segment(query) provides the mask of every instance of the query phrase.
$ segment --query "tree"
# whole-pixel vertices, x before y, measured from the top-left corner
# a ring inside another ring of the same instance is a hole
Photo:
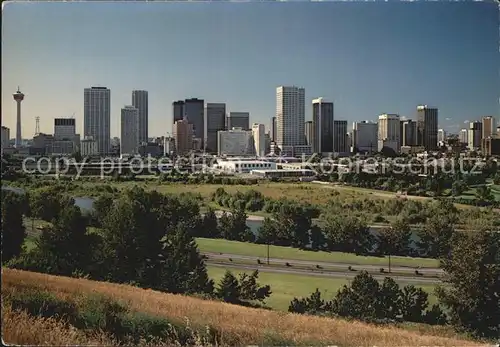
[[[216,290],[216,295],[221,299],[226,302],[235,304],[239,303],[240,295],[240,287],[237,278],[227,269],[225,274],[218,286]]]
[[[61,194],[60,189],[56,186],[49,186],[33,190],[29,195],[29,203],[32,216],[39,218],[45,221],[50,222],[57,218],[60,212],[64,207],[74,205],[74,199]]]
[[[490,202],[495,200],[494,195],[493,195],[490,187],[485,186],[481,186],[476,189],[476,196],[479,201],[484,202]]]
[[[464,181],[460,180],[459,180],[452,182],[452,195],[455,196],[460,196],[464,192],[467,190],[467,185]]]
[[[450,250],[451,241],[455,233],[454,225],[452,220],[450,220],[450,216],[440,215],[434,215],[428,219],[423,228],[418,230],[418,235],[420,239],[418,243],[419,248],[428,256],[434,258],[439,258],[446,257]]]
[[[460,232],[453,241],[449,257],[443,259],[443,268],[445,272],[444,281],[447,285],[438,288],[437,293],[440,302],[448,308],[452,324],[459,330],[464,330],[482,337],[498,337],[500,333],[500,233],[487,230],[480,230],[475,232]]]
[[[388,228],[382,228],[377,236],[377,241],[379,250],[381,254],[387,255],[391,255],[408,256],[410,251],[410,245],[411,231],[409,223],[400,219],[395,222]]]
[[[251,301],[257,301],[264,302],[264,300],[272,294],[271,289],[269,285],[261,286],[257,283],[259,273],[257,269],[250,275],[244,273],[240,274],[239,284],[240,288],[240,300]]]
[[[337,215],[328,215],[323,218],[323,222],[325,235],[328,247],[330,251],[337,251],[354,253],[359,254],[366,254],[373,250],[375,242],[374,236],[369,232],[369,228],[364,222],[357,218],[349,215],[345,217]]]
[[[377,300],[379,289],[379,283],[365,271],[363,271],[354,278],[350,286],[345,286],[339,290],[332,302],[332,311],[340,316],[361,319],[373,319],[377,317],[378,307],[379,304]]]
[[[380,285],[378,294],[376,297],[377,303],[378,301],[377,308],[376,317],[381,318],[391,319],[392,320],[399,316],[401,312],[401,291],[398,284],[390,277],[386,277],[381,285]]]
[[[403,287],[401,297],[401,307],[403,320],[407,321],[416,322],[423,322],[423,317],[424,311],[428,305],[428,294],[421,288],[417,288],[412,285],[408,285]]]
[[[219,238],[220,236],[218,225],[217,217],[214,210],[210,208],[209,208],[205,214],[204,215],[202,219],[201,229],[199,235],[200,237],[215,238]]]
[[[92,237],[87,234],[87,219],[83,216],[79,207],[73,205],[62,207],[57,216],[53,221],[53,225],[42,230],[40,237],[36,241],[37,247],[30,251],[20,263],[20,267],[29,270],[59,275],[70,276],[76,273],[82,273],[87,274],[91,265],[90,263],[91,253],[93,248]]]
[[[2,201],[1,215],[2,237],[2,262],[6,262],[17,256],[21,253],[23,244],[26,236],[26,231],[23,222],[23,206],[22,197],[13,192],[2,189],[1,195]]]
[[[300,299],[294,298],[290,303],[288,310],[290,312],[296,313],[319,314],[327,312],[331,310],[331,302],[325,302],[321,297],[321,293],[317,287],[315,291],[309,297]]]

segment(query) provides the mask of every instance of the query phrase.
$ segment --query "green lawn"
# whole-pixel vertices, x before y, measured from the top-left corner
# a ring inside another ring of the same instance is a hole
[[[378,265],[385,266],[388,262],[387,258],[358,256],[349,253],[331,252],[322,252],[306,251],[293,248],[277,246],[270,246],[270,257],[274,258],[298,260],[326,262],[331,262],[344,263],[352,265]],[[268,246],[220,239],[214,239],[196,238],[200,251],[205,252],[224,253],[260,257],[265,258],[267,255],[267,247]],[[439,261],[434,259],[415,258],[403,257],[391,257],[391,264],[394,266],[401,266],[429,268],[434,268],[439,267]]]
[[[333,298],[342,286],[350,282],[346,279],[314,277],[305,275],[287,274],[264,272],[259,272],[259,277],[258,282],[262,285],[270,285],[272,293],[270,297],[266,300],[266,305],[273,309],[287,311],[291,300],[295,297],[307,297],[318,288],[321,292],[323,298],[329,300]],[[226,269],[219,267],[215,267],[207,266],[209,276],[217,283],[218,283],[225,273]],[[435,286],[421,286],[429,295],[429,301],[431,305],[436,303],[436,298],[433,293]],[[246,272],[251,272],[235,269],[228,269],[235,274]],[[406,283],[399,283],[402,287]]]

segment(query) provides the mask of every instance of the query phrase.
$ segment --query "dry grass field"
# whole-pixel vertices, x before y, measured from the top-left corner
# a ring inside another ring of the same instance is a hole
[[[64,277],[7,269],[2,269],[2,293],[30,288],[44,289],[61,298],[68,298],[89,294],[101,294],[126,303],[131,310],[179,321],[189,320],[190,324],[201,326],[210,326],[217,329],[221,334],[221,345],[231,345],[262,344],[270,334],[282,341],[288,341],[294,345],[305,344],[351,346],[479,346],[482,344],[455,337],[434,336],[430,333],[441,334],[432,328],[428,331],[412,331],[394,327],[378,327],[359,322],[350,322],[343,320],[292,314],[267,310],[247,308],[218,302],[136,288],[131,286]],[[10,313],[6,316],[4,311],[3,321],[4,339],[8,336],[24,341],[40,341],[44,338],[37,336],[17,336],[20,324],[35,324],[35,320],[30,321],[28,317],[14,316]],[[39,321],[41,335],[45,331],[42,327],[50,326],[53,322]],[[32,328],[25,334],[38,335]],[[63,327],[59,326],[58,331],[62,331]],[[16,320],[21,322],[14,324]]]

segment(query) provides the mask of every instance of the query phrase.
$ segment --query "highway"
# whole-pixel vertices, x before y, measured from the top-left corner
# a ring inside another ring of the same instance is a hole
[[[309,266],[314,268],[318,265],[323,268],[327,268],[333,270],[338,269],[336,270],[346,271],[349,266],[357,270],[364,270],[372,272],[379,272],[380,268],[383,267],[388,271],[388,264],[380,265],[361,265],[349,263],[309,261],[291,259],[269,258],[269,262],[273,264],[279,264],[283,266],[287,263],[291,265],[302,266]],[[223,253],[205,252],[201,253],[208,256],[208,260],[221,261],[229,261],[229,259],[244,261],[250,261],[256,263],[259,258],[263,263],[267,261],[267,257],[261,257],[241,255]],[[443,274],[443,270],[439,268],[419,268],[418,271],[425,276],[439,276]],[[391,266],[391,271],[401,273],[409,273],[413,274],[416,268],[412,267],[396,266]]]
[[[277,273],[301,275],[323,277],[332,278],[353,279],[358,272],[357,271],[347,272],[323,272],[319,270],[317,271],[292,269],[288,268],[271,268],[264,265],[250,265],[226,263],[215,263],[207,261],[208,266],[246,270],[259,270],[260,272]],[[395,281],[406,283],[430,285],[440,284],[441,280],[434,278],[418,277],[414,277],[395,275],[390,275]],[[382,280],[390,274],[372,274],[373,277],[378,280]]]

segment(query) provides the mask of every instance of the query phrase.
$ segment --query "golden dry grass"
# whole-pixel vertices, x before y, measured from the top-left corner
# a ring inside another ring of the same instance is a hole
[[[88,344],[99,345],[106,345],[110,346],[115,344],[113,340],[108,339],[104,334],[97,333],[92,336],[87,335],[62,321],[52,318],[33,317],[23,311],[13,311],[9,305],[5,305],[2,301],[2,337],[4,342],[8,344],[25,345],[47,345],[51,346],[60,345]]]
[[[59,296],[76,295],[97,293],[109,296],[116,300],[126,301],[131,310],[167,318],[171,320],[189,320],[192,325],[208,325],[217,329],[221,334],[221,344],[262,344],[266,335],[276,336],[293,344],[316,344],[369,346],[480,346],[480,344],[463,339],[424,335],[420,332],[413,332],[394,327],[378,327],[359,322],[350,322],[342,320],[293,314],[282,312],[248,308],[212,301],[177,295],[168,294],[129,286],[79,279],[8,269],[2,269],[2,291],[23,287],[31,287],[48,290]]]

